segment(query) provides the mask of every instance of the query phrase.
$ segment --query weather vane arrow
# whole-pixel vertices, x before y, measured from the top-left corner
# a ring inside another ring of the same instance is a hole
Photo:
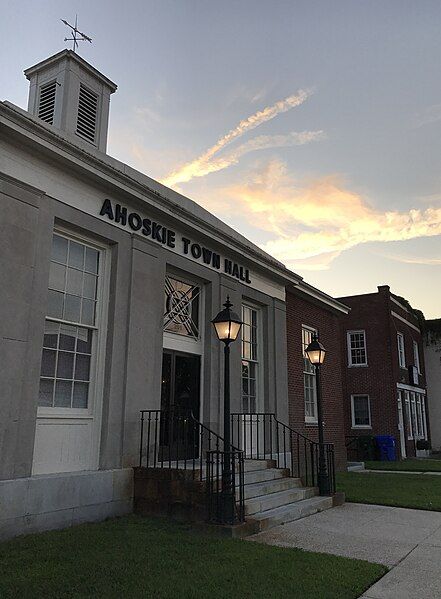
[[[73,41],[73,51],[75,52],[78,45],[78,41],[87,41],[92,44],[92,38],[91,38],[85,34],[78,30],[78,19],[76,14],[75,21],[75,26],[73,26],[63,19],[60,20],[71,29],[72,33],[72,38],[64,38],[64,41]]]

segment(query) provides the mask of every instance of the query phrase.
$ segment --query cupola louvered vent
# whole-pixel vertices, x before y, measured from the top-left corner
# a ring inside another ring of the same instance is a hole
[[[38,109],[38,117],[44,121],[52,125],[53,123],[55,106],[56,88],[57,84],[55,80],[53,82],[43,85],[40,89],[40,93]]]
[[[87,140],[93,143],[95,142],[98,104],[98,96],[81,84],[80,85],[76,133]]]

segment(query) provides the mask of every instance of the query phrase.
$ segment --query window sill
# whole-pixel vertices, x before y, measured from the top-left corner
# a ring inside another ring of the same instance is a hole
[[[318,421],[305,421],[305,426],[316,427],[318,426]]]
[[[369,366],[366,362],[366,364],[348,364],[348,368],[367,368]]]
[[[372,426],[370,425],[355,425],[351,427],[354,430],[372,430]]]

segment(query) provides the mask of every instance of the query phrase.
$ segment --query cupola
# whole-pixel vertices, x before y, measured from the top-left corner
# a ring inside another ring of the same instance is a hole
[[[75,135],[91,144],[101,151],[106,153],[109,113],[110,95],[116,91],[117,86],[86,61],[73,51],[66,49],[24,71],[25,75],[30,82],[28,109],[30,113],[56,128]]]

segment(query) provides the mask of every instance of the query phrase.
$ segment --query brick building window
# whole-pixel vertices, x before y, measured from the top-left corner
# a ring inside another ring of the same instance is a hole
[[[351,404],[352,424],[352,428],[371,428],[370,402],[369,395],[351,395]]]
[[[357,331],[347,331],[348,362],[349,366],[367,366],[367,358],[366,339],[366,335],[364,330]]]
[[[419,357],[419,353],[418,342],[414,340],[413,339],[413,344],[414,362],[414,366],[417,368],[418,374],[421,374],[420,363]]]
[[[306,349],[312,340],[313,334],[317,334],[317,330],[304,326],[302,328],[302,345],[304,384],[305,419],[305,422],[310,423],[317,423],[317,398],[316,379],[314,367],[309,360],[306,354]]]
[[[405,358],[405,354],[404,335],[401,333],[397,333],[398,356],[399,360],[399,365],[402,369],[406,367]]]
[[[413,440],[413,431],[412,418],[410,402],[410,394],[408,390],[404,391],[405,399],[406,414],[407,432],[407,436],[408,440]]]

